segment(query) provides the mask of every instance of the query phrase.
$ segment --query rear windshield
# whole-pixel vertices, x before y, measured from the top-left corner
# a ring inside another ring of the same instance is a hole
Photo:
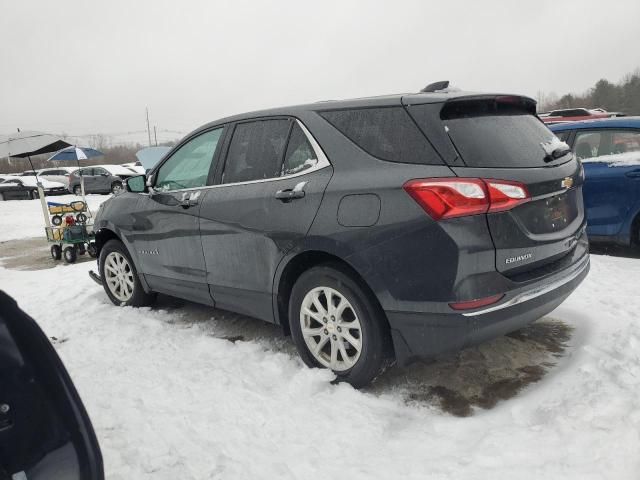
[[[503,102],[496,99],[452,102],[445,105],[441,112],[441,119],[450,138],[466,165],[470,167],[495,168],[521,168],[547,166],[551,164],[544,160],[548,155],[544,145],[556,141],[554,135],[532,112],[531,106],[517,101],[511,102],[508,96]],[[554,167],[571,159],[570,154],[551,162]]]
[[[443,162],[403,107],[367,108],[317,112],[349,139],[369,154],[382,160],[394,162],[422,164],[442,164]]]

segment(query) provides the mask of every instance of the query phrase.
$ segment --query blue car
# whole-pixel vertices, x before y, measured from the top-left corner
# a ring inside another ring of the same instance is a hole
[[[582,162],[585,173],[585,181],[583,192],[588,224],[587,230],[590,241],[615,243],[628,246],[640,244],[640,117],[621,117],[554,124],[549,127],[559,138],[567,143]]]

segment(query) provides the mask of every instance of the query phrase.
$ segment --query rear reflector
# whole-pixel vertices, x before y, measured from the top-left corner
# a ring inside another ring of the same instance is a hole
[[[450,307],[455,310],[467,310],[474,309],[490,305],[496,303],[501,300],[504,296],[504,294],[499,294],[493,296],[469,301],[450,303]]]
[[[531,200],[525,185],[520,183],[502,180],[474,178],[461,178],[454,177],[450,178],[419,179],[407,181],[402,188],[435,220],[504,211]]]

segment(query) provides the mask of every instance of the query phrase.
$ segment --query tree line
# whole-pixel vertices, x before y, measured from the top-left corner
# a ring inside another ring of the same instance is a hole
[[[633,73],[626,75],[619,83],[613,83],[605,79],[598,80],[593,87],[582,94],[568,93],[559,97],[557,94],[540,92],[538,96],[538,108],[540,112],[558,109],[583,107],[588,108],[602,108],[608,111],[624,113],[628,115],[640,115],[640,68]]]

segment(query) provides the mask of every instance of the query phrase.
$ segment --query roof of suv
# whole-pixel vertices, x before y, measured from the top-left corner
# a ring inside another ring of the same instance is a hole
[[[319,111],[352,108],[380,107],[396,105],[411,105],[433,103],[439,103],[461,97],[510,96],[522,97],[534,102],[536,101],[525,95],[501,93],[473,92],[457,90],[449,90],[436,92],[422,93],[424,92],[386,95],[339,100],[329,100],[290,106],[273,108],[243,113],[219,119],[204,125],[197,130],[199,131],[213,126],[236,121],[267,116],[290,115],[303,111]]]
[[[553,131],[558,131],[578,129],[599,128],[640,128],[640,116],[631,116],[629,117],[617,117],[605,118],[558,123],[548,126]]]

